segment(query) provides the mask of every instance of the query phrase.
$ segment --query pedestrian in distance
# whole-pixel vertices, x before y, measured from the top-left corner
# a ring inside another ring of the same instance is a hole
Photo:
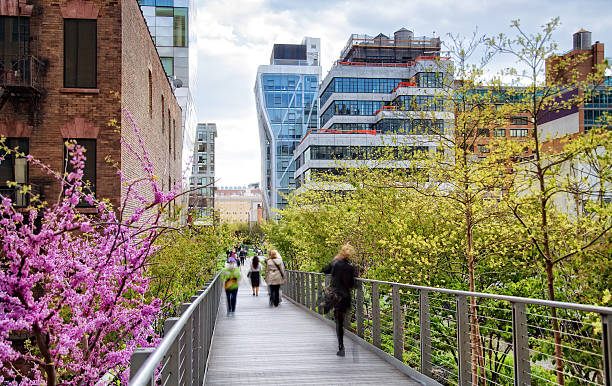
[[[240,264],[244,266],[245,259],[247,255],[247,251],[243,248],[239,252]]]
[[[260,283],[260,275],[261,265],[257,256],[254,256],[252,261],[248,275],[251,281],[253,296],[258,296],[258,292]]]
[[[336,328],[336,333],[338,341],[338,356],[345,356],[345,350],[343,341],[344,331],[343,326],[346,313],[351,307],[351,290],[355,284],[355,269],[350,263],[350,259],[354,256],[355,250],[350,244],[346,243],[341,248],[339,252],[328,265],[324,268],[323,272],[331,275],[331,289],[334,299],[333,305]]]
[[[236,265],[236,260],[230,257],[228,265],[223,269],[221,275],[221,279],[224,283],[225,292],[226,292],[228,312],[228,317],[234,314],[236,307],[236,303],[239,284],[240,278],[240,269]]]
[[[266,281],[270,289],[270,306],[278,307],[280,300],[280,285],[286,282],[286,274],[283,262],[279,254],[276,250],[270,250],[269,256],[266,260],[266,266],[265,270],[266,274]]]

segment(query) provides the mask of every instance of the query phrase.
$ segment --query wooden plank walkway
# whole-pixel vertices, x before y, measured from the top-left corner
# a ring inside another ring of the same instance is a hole
[[[217,320],[205,384],[210,385],[369,385],[377,384],[392,385],[420,385],[370,351],[345,336],[346,357],[336,357],[337,343],[334,328],[285,299],[277,308],[269,307],[267,288],[263,283],[258,297],[253,297],[249,280],[244,274],[240,284],[235,314],[228,317],[224,293]]]

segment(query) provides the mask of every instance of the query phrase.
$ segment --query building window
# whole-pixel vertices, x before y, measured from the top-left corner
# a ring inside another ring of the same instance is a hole
[[[77,88],[96,88],[97,84],[97,68],[97,21],[85,19],[64,19],[64,87]]]
[[[187,23],[187,8],[174,8],[173,33],[173,42],[175,47],[187,47],[188,40],[187,35],[188,28]]]
[[[162,65],[167,76],[172,77],[174,74],[173,70],[174,66],[174,58],[172,57],[160,57]]]
[[[21,157],[16,157],[14,153],[8,154],[0,147],[0,194],[11,199],[13,203],[16,207],[23,207],[28,205],[28,195],[19,193],[20,186],[28,183],[28,164],[25,158]],[[6,138],[4,145],[10,149],[16,149],[21,153],[29,154],[29,139],[25,138]],[[7,181],[15,182],[19,185],[16,187],[11,187],[7,186]]]
[[[527,125],[529,124],[528,119],[527,117],[517,116],[513,116],[515,117],[510,117],[510,124],[513,125]]]
[[[82,146],[85,150],[84,155],[86,158],[83,170],[83,176],[82,181],[92,193],[96,192],[96,139],[75,139],[77,145]],[[64,166],[66,171],[69,172],[73,171],[74,169],[70,163],[68,149],[64,146]],[[76,206],[82,207],[86,207],[90,205],[82,199],[81,202]],[[64,141],[68,141],[72,139],[64,139]]]
[[[163,94],[161,97],[161,117],[162,129],[162,133],[165,133],[165,102]]]
[[[528,129],[510,129],[510,137],[527,137],[528,133]]]
[[[489,129],[483,128],[485,129],[480,128],[482,129],[478,129],[477,134],[478,137],[488,137],[490,136],[490,132]]]
[[[149,101],[148,99],[149,105],[149,117],[152,118],[153,108],[153,93],[152,78],[152,74],[151,70],[148,70],[148,93]]]
[[[504,129],[495,129],[494,132],[494,136],[497,137],[505,137],[506,135],[506,130]]]
[[[162,17],[173,17],[174,15],[173,8],[171,7],[157,6],[155,9],[155,16]]]
[[[30,39],[29,32],[30,30],[28,17],[0,16],[0,71],[2,70],[3,58],[5,68],[8,68],[11,64],[11,62],[18,59],[12,55],[21,55],[29,53],[29,45]]]
[[[478,152],[481,153],[489,153],[490,151],[488,147],[489,146],[483,145],[478,145]]]

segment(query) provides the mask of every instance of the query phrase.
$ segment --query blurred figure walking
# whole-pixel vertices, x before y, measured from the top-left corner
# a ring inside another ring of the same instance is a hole
[[[221,275],[221,279],[224,283],[224,286],[227,298],[228,316],[232,315],[235,311],[236,307],[236,303],[238,290],[240,278],[240,269],[236,265],[236,260],[230,257],[229,262],[222,272]]]
[[[351,309],[351,290],[355,284],[355,270],[349,261],[353,256],[356,250],[348,243],[342,246],[339,252],[329,264],[324,268],[323,272],[331,275],[331,283],[332,291],[336,296],[337,301],[333,304],[336,327],[336,331],[338,342],[338,356],[345,356],[345,351],[343,341],[344,332],[343,328],[345,313]]]
[[[249,273],[250,278],[252,287],[253,295],[254,296],[258,296],[258,291],[260,283],[260,277],[261,263],[260,265],[258,256],[254,256],[252,260],[252,261]]]
[[[279,296],[280,285],[286,282],[286,274],[283,262],[279,254],[276,250],[270,250],[269,256],[266,260],[266,266],[265,270],[266,276],[266,281],[270,288],[270,304],[277,308],[280,301],[280,294]]]

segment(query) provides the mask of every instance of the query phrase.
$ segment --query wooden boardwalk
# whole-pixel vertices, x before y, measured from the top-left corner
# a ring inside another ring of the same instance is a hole
[[[228,317],[224,293],[217,320],[205,384],[210,385],[370,385],[376,384],[393,385],[420,385],[372,352],[345,336],[346,357],[336,357],[337,343],[334,328],[300,308],[286,299],[276,308],[269,307],[266,286],[262,285],[259,296],[253,298],[250,284],[243,275],[239,290],[235,315]]]

